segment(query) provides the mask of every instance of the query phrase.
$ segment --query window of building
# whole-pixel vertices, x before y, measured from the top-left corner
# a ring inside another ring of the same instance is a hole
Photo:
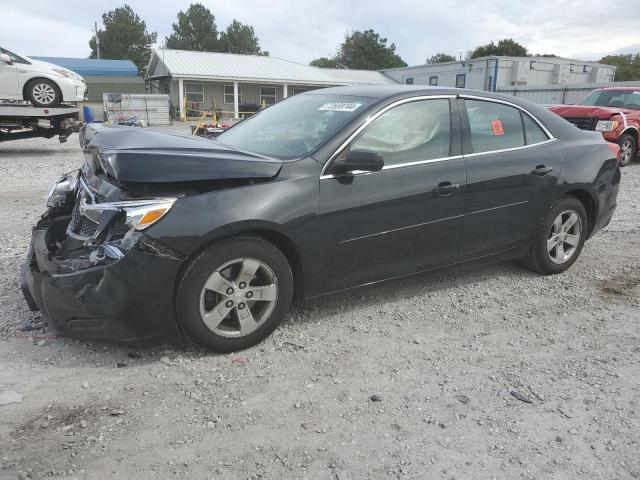
[[[234,104],[234,88],[233,84],[229,84],[224,86],[224,104]],[[242,90],[240,85],[238,85],[238,104],[242,104]]]
[[[548,140],[548,136],[536,122],[527,114],[521,112],[525,135],[525,140],[527,145],[530,145],[543,142]]]
[[[466,76],[466,74],[457,74],[456,77],[456,88],[465,88]]]
[[[303,87],[293,87],[292,90],[292,95],[296,95],[308,91],[308,89]]]
[[[449,100],[445,99],[428,100],[409,102],[390,109],[377,118],[354,139],[348,150],[368,150],[382,154],[386,166],[397,164],[445,157],[449,156],[451,129]]]
[[[438,84],[438,76],[430,76],[429,79],[429,85],[432,86],[437,86]]]
[[[204,101],[203,84],[199,83],[185,83],[184,87],[185,89],[185,95],[187,104],[198,103],[203,103]]]
[[[413,77],[407,77],[405,80],[405,84],[412,85],[413,85],[414,81]]]
[[[260,105],[264,104],[269,105],[273,105],[276,101],[276,87],[260,87]]]
[[[477,153],[525,146],[525,140],[522,121],[519,109],[502,104],[488,101],[472,100],[466,99],[465,104],[469,120],[472,148],[473,153]]]

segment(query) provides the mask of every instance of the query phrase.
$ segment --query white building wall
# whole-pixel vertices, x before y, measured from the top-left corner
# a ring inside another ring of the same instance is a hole
[[[497,62],[497,79],[494,83],[496,87],[527,85],[574,84],[612,81],[615,73],[615,67],[592,63],[558,58],[528,57],[498,57]],[[430,77],[437,77],[437,86],[450,87],[455,87],[457,74],[465,74],[465,88],[480,90],[491,90],[496,74],[496,57],[490,57],[479,59],[385,70],[383,73],[399,83],[410,83],[428,86]]]

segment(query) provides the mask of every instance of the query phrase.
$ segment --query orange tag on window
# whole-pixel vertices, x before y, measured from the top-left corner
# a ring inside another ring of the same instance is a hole
[[[492,132],[493,130],[493,135],[496,136],[504,135],[504,131],[503,126],[501,120],[492,120],[491,122]]]

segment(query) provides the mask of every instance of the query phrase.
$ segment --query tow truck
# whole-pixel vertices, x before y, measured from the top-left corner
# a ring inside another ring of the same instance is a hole
[[[15,101],[0,101],[0,142],[4,141],[38,137],[51,138],[57,135],[60,142],[65,143],[70,134],[78,131],[82,124],[79,120],[79,110],[77,106],[69,105],[61,105],[54,107],[37,107],[27,102]]]

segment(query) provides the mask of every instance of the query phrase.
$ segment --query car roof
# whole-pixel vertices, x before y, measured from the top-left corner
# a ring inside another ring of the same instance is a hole
[[[327,95],[331,94],[335,95],[354,96],[370,98],[381,100],[392,100],[398,98],[403,98],[417,96],[436,96],[440,95],[461,96],[472,96],[500,100],[518,105],[528,109],[537,105],[533,103],[510,95],[483,91],[448,87],[417,85],[394,84],[390,85],[361,85],[321,88],[305,92],[301,95]]]
[[[626,86],[608,87],[604,87],[596,89],[598,91],[640,91],[640,85],[638,86]]]
[[[372,98],[376,99],[375,104],[392,102],[396,100],[418,96],[436,96],[440,95],[463,96],[470,96],[496,100],[506,102],[518,106],[533,115],[545,125],[556,137],[565,138],[576,136],[579,130],[559,116],[545,108],[532,102],[513,96],[490,92],[466,89],[419,85],[411,85],[398,84],[394,85],[362,85],[322,88],[306,92],[299,95],[325,95],[329,94]]]

